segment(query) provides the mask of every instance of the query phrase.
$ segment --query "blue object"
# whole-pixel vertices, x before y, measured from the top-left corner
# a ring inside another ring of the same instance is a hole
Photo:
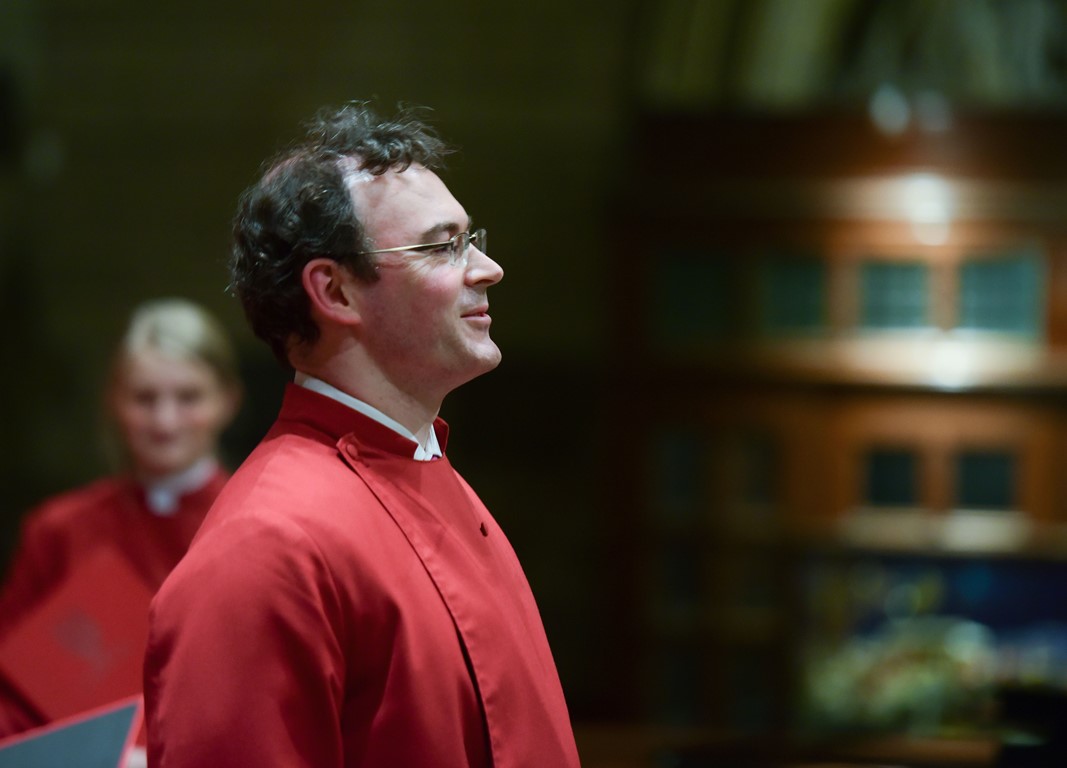
[[[134,728],[139,725],[140,699],[110,709],[98,711],[90,716],[73,719],[67,724],[54,724],[0,746],[0,768],[54,768],[58,766],[73,768],[119,768]]]

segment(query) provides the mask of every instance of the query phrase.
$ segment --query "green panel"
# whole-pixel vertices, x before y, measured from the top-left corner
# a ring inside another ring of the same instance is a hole
[[[867,452],[865,459],[865,484],[864,503],[871,506],[915,506],[919,501],[918,482],[918,472],[919,462],[917,453],[913,450],[892,448],[876,448]]]
[[[761,325],[767,331],[773,334],[808,332],[825,327],[827,315],[827,266],[823,261],[808,257],[794,258],[777,257],[771,259],[765,264],[761,274],[762,287]]]
[[[861,324],[864,328],[879,329],[921,328],[930,326],[929,299],[929,270],[926,264],[915,262],[871,262],[861,265]]]
[[[1012,509],[1016,502],[1016,454],[1008,450],[965,450],[956,457],[956,503],[958,507],[969,509]]]
[[[654,440],[652,448],[652,508],[667,518],[690,523],[697,522],[706,503],[703,487],[703,458],[706,452],[706,441],[697,429],[665,428]]]
[[[736,268],[719,254],[685,252],[668,254],[660,258],[655,267],[652,288],[652,326],[654,337],[664,344],[710,340],[723,340],[738,330],[738,306],[739,282]]]
[[[1043,323],[1043,266],[1041,256],[1032,251],[995,257],[968,260],[962,265],[960,275],[959,328],[994,331],[1033,337],[1039,336]]]

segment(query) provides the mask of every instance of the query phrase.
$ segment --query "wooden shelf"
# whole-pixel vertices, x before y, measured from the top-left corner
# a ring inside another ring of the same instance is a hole
[[[856,556],[866,554],[907,555],[946,558],[1013,559],[1067,562],[1067,524],[1038,523],[1020,512],[964,511],[944,513],[910,510],[865,510],[827,524],[806,524],[792,531],[789,546],[799,552]],[[969,524],[976,530],[966,531]]]
[[[667,764],[687,768],[709,768],[726,765],[738,768],[847,768],[851,766],[908,766],[912,768],[993,768],[1000,749],[1000,742],[993,736],[977,736],[962,738],[850,737],[821,741],[791,737],[749,738],[701,729],[651,727],[636,724],[578,724],[575,731],[584,768],[657,768]]]

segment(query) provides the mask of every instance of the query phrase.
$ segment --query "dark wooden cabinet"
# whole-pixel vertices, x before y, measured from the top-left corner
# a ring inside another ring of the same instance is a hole
[[[846,594],[857,564],[881,569],[883,579],[903,578],[886,557],[928,564],[1017,562],[1054,565],[1067,558],[1067,252],[1067,115],[962,115],[945,131],[881,137],[863,115],[775,116],[708,114],[645,118],[634,132],[632,158],[609,223],[613,254],[614,337],[609,397],[624,454],[609,499],[627,528],[621,585],[633,597],[619,617],[635,672],[625,698],[636,716],[661,725],[783,737],[805,727],[806,661],[813,639],[845,643],[862,629],[854,598],[836,598],[819,578]],[[936,595],[911,613],[937,616],[953,586],[945,570]]]

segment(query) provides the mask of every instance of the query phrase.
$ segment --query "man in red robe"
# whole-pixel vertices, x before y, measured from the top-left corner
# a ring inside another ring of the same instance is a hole
[[[434,171],[447,148],[411,111],[384,122],[361,103],[319,117],[303,143],[276,159],[240,200],[231,265],[232,285],[254,330],[295,373],[275,425],[226,486],[186,556],[154,598],[145,673],[150,765],[162,768],[252,766],[379,768],[575,768],[579,763],[564,697],[534,599],[513,550],[491,515],[446,459],[448,427],[436,416],[447,393],[499,364],[500,352],[490,337],[487,290],[502,278],[502,269],[486,253],[486,238]]]

